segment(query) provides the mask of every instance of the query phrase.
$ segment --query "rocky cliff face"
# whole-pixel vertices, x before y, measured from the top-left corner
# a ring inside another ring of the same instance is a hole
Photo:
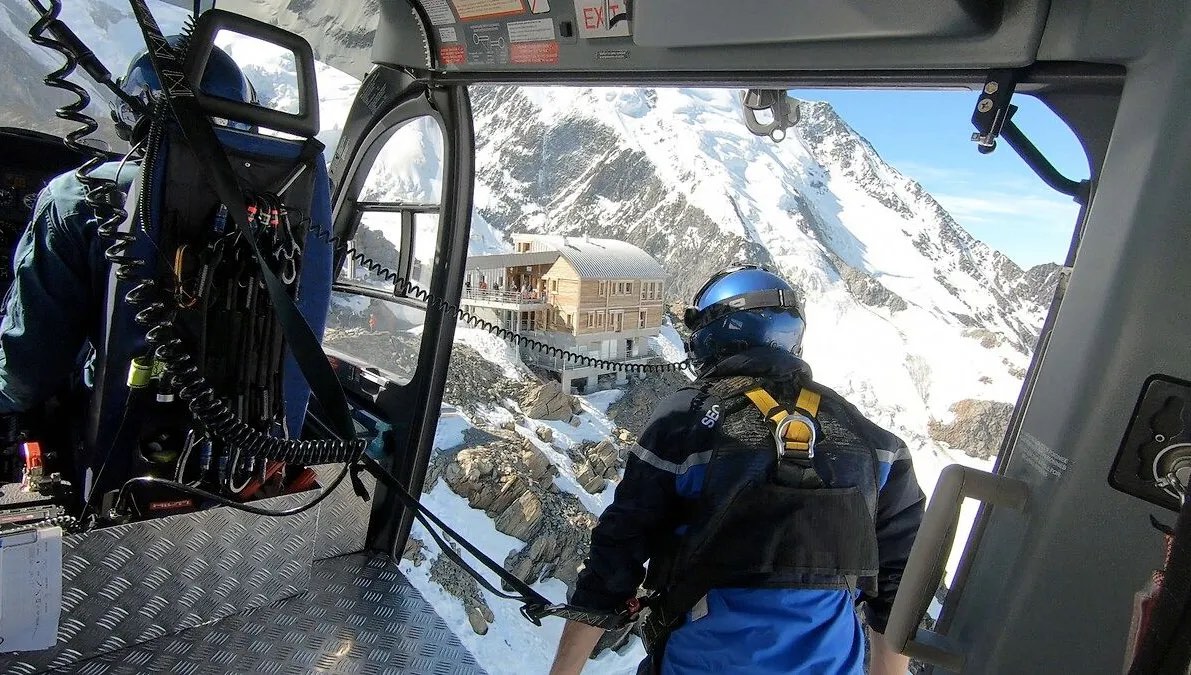
[[[996,401],[984,401],[967,399],[951,405],[952,421],[945,423],[935,421],[930,424],[930,435],[934,440],[945,443],[974,457],[985,459],[996,456],[1006,432],[1013,410],[1013,405]]]

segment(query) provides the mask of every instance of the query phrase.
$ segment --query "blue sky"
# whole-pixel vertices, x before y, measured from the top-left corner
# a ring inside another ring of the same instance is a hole
[[[981,155],[970,138],[973,129],[970,119],[977,95],[972,91],[798,90],[789,92],[797,98],[829,101],[844,119],[876,148],[883,158],[901,172],[922,184],[972,235],[999,250],[1024,267],[1044,262],[1063,262],[1079,210],[1075,202],[1045,186],[1004,141],[989,155]],[[1035,98],[1018,94],[1013,101],[1020,108],[1014,120],[1060,171],[1076,181],[1089,177],[1087,160],[1072,131],[1055,115]]]

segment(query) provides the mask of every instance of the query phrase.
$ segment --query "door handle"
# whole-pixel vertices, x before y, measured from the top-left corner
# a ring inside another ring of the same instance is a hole
[[[929,663],[957,672],[963,668],[965,656],[956,644],[941,633],[919,628],[945,571],[945,565],[952,547],[963,501],[970,498],[992,505],[1024,511],[1029,491],[1027,484],[1019,480],[960,465],[953,464],[944,468],[933,493],[905,568],[887,625],[885,639],[895,651],[925,663]]]

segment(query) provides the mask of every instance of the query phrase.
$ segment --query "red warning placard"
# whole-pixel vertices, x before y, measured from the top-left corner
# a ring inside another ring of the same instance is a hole
[[[466,62],[466,51],[464,45],[447,45],[439,47],[439,55],[441,64],[446,65],[458,65]]]
[[[559,44],[555,41],[540,41],[537,42],[514,43],[510,45],[510,62],[516,64],[557,64],[559,60]]]

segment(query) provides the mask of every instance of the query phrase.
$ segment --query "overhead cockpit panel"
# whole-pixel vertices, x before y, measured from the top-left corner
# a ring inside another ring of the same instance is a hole
[[[898,68],[954,68],[1025,65],[1033,60],[1046,15],[1046,3],[1029,0],[916,0],[891,4],[877,0],[856,0],[826,4],[812,0],[786,2],[699,0],[407,0],[416,4],[429,35],[433,68],[447,72],[474,73],[553,71],[584,72],[702,72],[883,69]],[[377,37],[374,61],[394,63]],[[382,20],[379,33],[399,28]],[[383,14],[399,14],[383,6]]]
[[[828,3],[817,0],[469,0],[200,0],[200,8],[215,5],[295,31],[311,42],[317,59],[361,78],[374,63],[440,71],[466,79],[530,81],[548,79],[577,83],[587,79],[630,81],[681,79],[682,73],[722,73],[724,82],[739,81],[767,73],[931,71],[979,71],[994,67],[1019,67],[1038,61],[1126,63],[1143,53],[1153,28],[1151,2],[1118,3],[1089,0],[843,0]],[[194,0],[161,0],[190,10]]]

